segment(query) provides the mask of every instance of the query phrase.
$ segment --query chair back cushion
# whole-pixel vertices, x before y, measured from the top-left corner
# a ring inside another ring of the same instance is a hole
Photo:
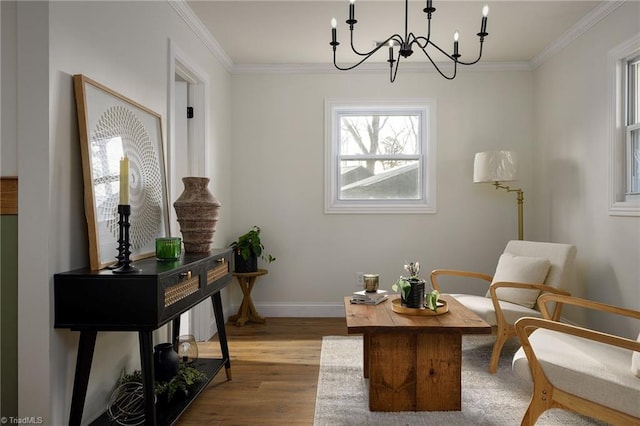
[[[548,259],[539,257],[520,256],[516,256],[509,253],[503,253],[500,257],[498,263],[492,282],[542,283],[544,283],[550,268],[550,263]],[[538,290],[530,289],[508,288],[497,288],[496,293],[499,300],[517,304],[529,308],[533,308],[539,294]]]
[[[575,245],[556,243],[527,241],[519,240],[513,240],[508,242],[503,253],[509,253],[513,255],[520,256],[541,257],[549,260],[550,267],[544,283],[549,286],[560,289],[567,289],[571,287],[571,281],[573,277],[573,269],[577,251]]]

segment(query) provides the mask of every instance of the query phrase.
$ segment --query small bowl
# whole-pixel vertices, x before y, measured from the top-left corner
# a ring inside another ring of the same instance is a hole
[[[174,261],[180,258],[181,252],[181,237],[164,237],[162,238],[156,238],[156,257],[158,261]]]

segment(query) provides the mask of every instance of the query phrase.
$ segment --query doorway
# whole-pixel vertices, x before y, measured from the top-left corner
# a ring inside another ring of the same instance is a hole
[[[169,189],[169,199],[171,203],[177,199],[183,190],[182,177],[189,176],[208,176],[208,150],[206,145],[208,104],[205,100],[208,95],[208,79],[170,40],[169,49],[169,69],[170,83],[169,92],[168,149],[167,156]],[[199,341],[209,340],[217,331],[211,301],[205,300],[181,316],[179,335],[191,334]],[[175,236],[181,236],[174,208],[170,208],[171,233]]]

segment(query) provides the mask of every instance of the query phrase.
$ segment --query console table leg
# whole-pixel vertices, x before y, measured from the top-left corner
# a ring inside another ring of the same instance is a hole
[[[230,358],[227,341],[221,297],[220,292],[216,292],[211,297],[217,329],[218,333],[222,356],[225,361],[225,371],[227,379],[231,381],[231,369]]]
[[[143,382],[143,388],[145,404],[145,425],[157,425],[156,418],[154,384],[153,351],[152,350],[153,343],[152,336],[152,332],[146,331],[139,331],[139,339],[141,363]]]
[[[91,367],[97,333],[96,331],[81,331],[79,341],[72,397],[69,424],[71,426],[79,426],[81,423]]]
[[[180,330],[181,316],[182,315],[178,315],[172,322],[172,344],[174,348],[175,351],[178,352],[178,339]]]

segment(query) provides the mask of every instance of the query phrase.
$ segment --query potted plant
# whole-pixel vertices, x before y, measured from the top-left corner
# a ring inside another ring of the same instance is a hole
[[[404,265],[405,270],[409,272],[410,276],[408,277],[401,276],[392,286],[393,291],[400,292],[402,305],[409,308],[421,309],[425,306],[435,312],[437,309],[437,303],[439,292],[433,289],[427,293],[425,290],[425,281],[418,277],[419,269],[419,262],[413,262]]]
[[[270,264],[277,259],[270,254],[264,254],[264,246],[261,241],[260,232],[260,228],[257,226],[253,226],[248,232],[242,235],[235,241],[230,244],[234,251],[235,272],[245,273],[246,272],[257,272],[257,261],[258,257]]]

